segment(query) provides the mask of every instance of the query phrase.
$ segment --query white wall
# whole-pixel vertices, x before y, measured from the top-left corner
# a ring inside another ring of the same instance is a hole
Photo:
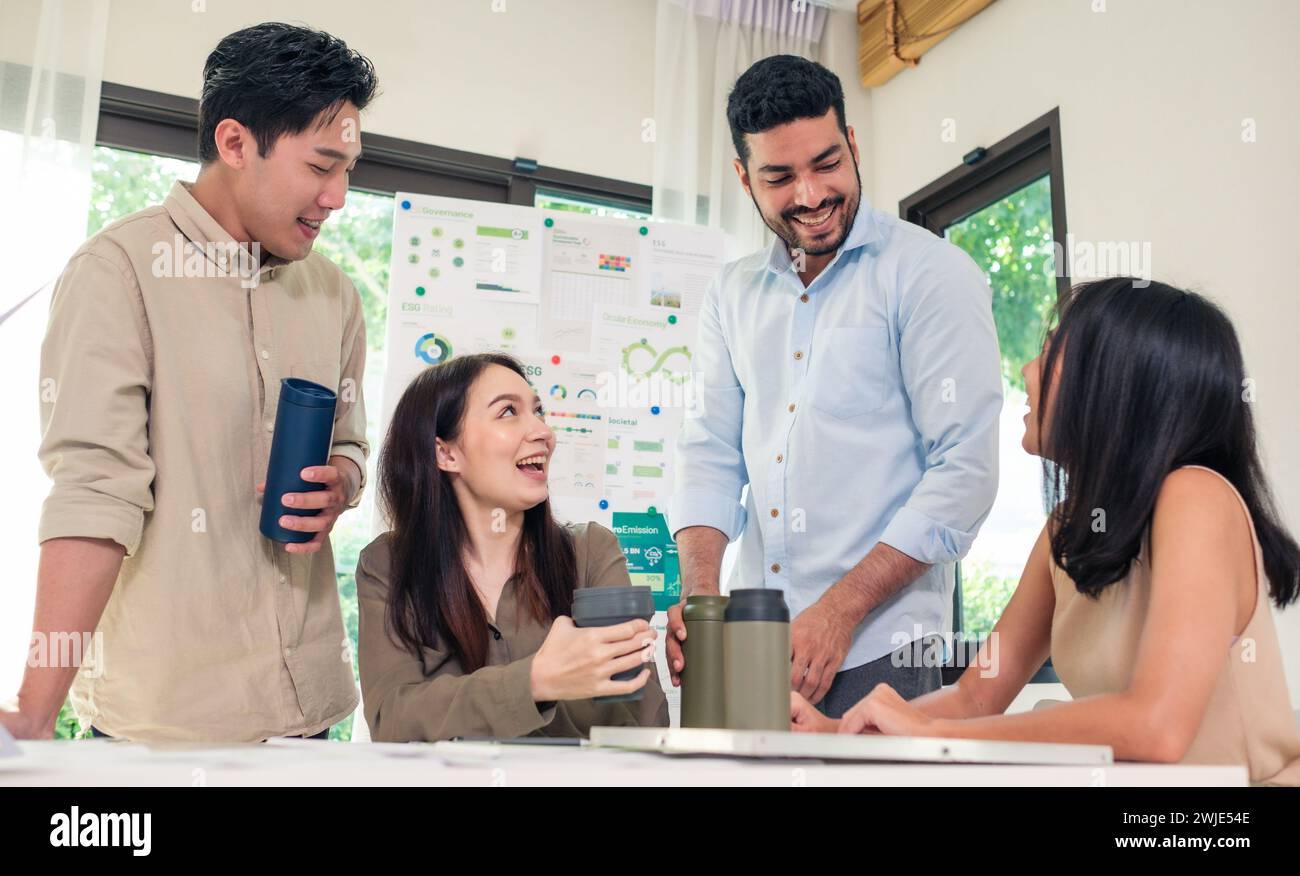
[[[829,14],[822,43],[824,54],[821,62],[840,77],[845,96],[846,123],[853,128],[861,159],[860,169],[863,195],[874,204],[873,151],[873,132],[872,91],[861,86],[858,68],[858,35],[856,12],[852,9],[837,9]]]
[[[1300,533],[1300,299],[1297,268],[1300,123],[1295,96],[1300,70],[1295,41],[1300,34],[1300,5],[1288,0],[1106,0],[1103,11],[1092,11],[1093,0],[999,0],[925,55],[921,63],[872,92],[874,189],[879,207],[896,212],[898,201],[958,165],[965,151],[995,142],[1055,106],[1060,106],[1068,228],[1076,240],[1149,242],[1153,277],[1206,293],[1227,309],[1243,341],[1249,374],[1257,381],[1257,416],[1268,473],[1291,530]],[[1300,705],[1300,608],[1278,615],[1292,700]],[[1244,119],[1255,120],[1257,142],[1242,142]],[[955,121],[955,143],[940,138],[945,118]]]
[[[204,12],[191,12],[191,3],[172,0],[117,0],[112,5],[104,80],[195,98],[199,96],[203,60],[225,34],[268,19],[307,24],[338,36],[374,61],[383,93],[363,117],[363,128],[381,134],[507,158],[525,156],[556,167],[649,184],[652,165],[651,145],[641,142],[641,121],[653,114],[654,3],[649,0],[504,0],[504,12],[494,12],[492,0],[372,0],[368,2],[306,2],[302,0],[201,0]]]
[[[295,0],[201,0],[203,11],[192,11],[192,3],[173,0],[117,0],[112,4],[104,80],[197,99],[203,61],[222,36],[259,21],[278,20],[306,24],[336,34],[375,63],[383,92],[363,117],[363,127],[376,133],[506,158],[526,156],[548,166],[651,185],[653,145],[641,141],[642,121],[653,116],[655,0],[497,0],[495,13],[493,0],[384,0],[368,4]],[[844,80],[848,120],[869,131],[869,92],[858,84],[855,12],[844,8],[831,13],[827,39],[834,57],[828,65]]]

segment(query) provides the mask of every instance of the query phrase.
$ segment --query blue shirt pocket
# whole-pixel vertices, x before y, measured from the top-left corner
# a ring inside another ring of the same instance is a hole
[[[814,408],[842,419],[859,416],[880,409],[885,402],[887,386],[886,370],[889,363],[889,333],[884,325],[837,327],[828,330],[814,351],[809,378],[812,382],[811,400]]]

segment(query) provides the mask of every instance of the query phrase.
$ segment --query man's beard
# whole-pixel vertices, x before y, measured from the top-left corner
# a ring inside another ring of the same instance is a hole
[[[784,225],[779,227],[769,220],[757,203],[751,187],[750,192],[751,198],[764,224],[792,250],[801,250],[807,255],[819,256],[833,253],[841,247],[853,225],[860,204],[861,186],[859,165],[854,158],[855,179],[857,184],[856,198],[842,197],[837,200],[823,203],[816,209],[809,211],[800,211],[806,214],[813,214],[833,205],[843,205],[852,200],[850,208],[845,214],[843,230],[838,239],[813,249],[804,247],[798,239],[793,224],[794,220],[782,217]]]

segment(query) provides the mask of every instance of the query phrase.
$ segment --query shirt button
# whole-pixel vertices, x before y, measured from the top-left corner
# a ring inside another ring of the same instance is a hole
[[[806,303],[809,301],[809,297],[807,293],[805,293],[800,296],[800,301]]]
[[[779,453],[776,457],[776,462],[780,464],[783,460],[783,455]]]
[[[265,422],[265,427],[267,431],[274,431],[274,421],[269,420]]]
[[[281,575],[279,579],[282,584],[287,582],[286,576],[282,575]]]
[[[261,350],[261,359],[265,360],[269,359],[270,355],[268,350]]]
[[[773,563],[770,568],[773,573],[779,573],[781,568],[780,563]]]
[[[778,517],[779,513],[778,509],[774,508],[770,510],[771,517],[775,518]]]
[[[804,357],[802,351],[797,351],[794,353],[794,357],[796,360],[800,360]]]
[[[496,630],[493,631],[494,639],[499,641],[502,637],[500,632]]]
[[[291,647],[287,647],[283,649],[283,654],[286,658],[291,657],[293,653],[293,649]]]
[[[795,411],[795,404],[791,403],[788,407],[788,411],[792,413]]]

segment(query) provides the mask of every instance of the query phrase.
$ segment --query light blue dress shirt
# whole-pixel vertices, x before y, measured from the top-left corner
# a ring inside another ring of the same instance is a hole
[[[864,197],[847,238],[829,265],[805,289],[782,241],[726,266],[701,303],[693,392],[677,445],[676,489],[667,515],[671,532],[693,525],[711,526],[742,542],[728,587],[779,587],[795,618],[861,560],[879,541],[933,567],[871,612],[857,628],[841,670],[863,665],[923,636],[950,630],[954,563],[966,554],[995,499],[998,477],[998,421],[1003,400],[999,353],[988,285],[982,273],[963,251],[919,227],[872,208]]]

